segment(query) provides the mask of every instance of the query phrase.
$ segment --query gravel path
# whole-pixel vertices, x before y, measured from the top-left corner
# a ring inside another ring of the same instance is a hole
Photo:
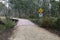
[[[14,34],[8,39],[11,40],[60,40],[60,36],[59,38],[57,35],[51,33],[44,29],[39,27],[30,21],[26,19],[19,19],[19,20],[16,26],[16,30],[14,30]]]

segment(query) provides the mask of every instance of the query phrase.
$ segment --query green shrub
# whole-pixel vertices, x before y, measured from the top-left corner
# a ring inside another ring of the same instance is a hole
[[[50,17],[46,17],[42,18],[42,20],[40,22],[41,27],[54,29],[55,30],[59,30],[60,32],[60,18]]]
[[[59,30],[60,32],[60,18],[53,17],[49,17],[45,16],[45,17],[38,19],[34,20],[30,20],[32,21],[40,26],[40,27],[47,28],[55,30]]]
[[[4,30],[5,28],[5,26],[4,25],[0,25],[0,30]]]
[[[3,21],[4,25],[0,25],[0,30],[6,30],[14,27],[16,23],[13,21],[4,19]]]
[[[34,19],[38,18],[37,15],[38,14],[31,14],[29,17],[29,18]]]
[[[35,18],[37,19],[28,19],[30,20],[36,24],[37,24],[41,23],[39,21],[39,19]]]
[[[5,24],[5,29],[9,29],[14,27],[15,23],[16,22],[14,22],[10,20],[11,21],[6,21]]]
[[[45,28],[51,28],[51,27],[53,23],[53,19],[49,17],[46,17],[42,18],[41,22],[41,26]]]
[[[45,17],[39,19],[33,20],[32,21],[42,27],[48,28],[46,27],[51,28],[55,20],[54,18],[45,16]]]
[[[60,18],[58,18],[54,23],[53,25],[54,29],[59,30],[60,30]]]

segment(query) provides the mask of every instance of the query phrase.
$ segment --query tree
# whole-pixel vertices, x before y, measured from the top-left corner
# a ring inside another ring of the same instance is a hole
[[[60,12],[60,0],[59,1],[59,14]]]
[[[0,12],[4,6],[5,5],[0,2]]]
[[[3,14],[2,11],[4,7],[4,3],[3,5],[0,1],[0,16],[4,15]]]
[[[52,9],[51,10],[52,16],[58,16],[59,14],[59,2],[55,1],[53,1],[51,3],[52,5]]]
[[[25,14],[25,16],[32,14],[33,14],[33,13],[35,10],[35,6],[36,6],[33,2],[33,0],[25,0],[27,1],[23,0],[10,0],[10,3],[13,5],[12,8],[13,9],[18,11],[20,17],[22,14]]]

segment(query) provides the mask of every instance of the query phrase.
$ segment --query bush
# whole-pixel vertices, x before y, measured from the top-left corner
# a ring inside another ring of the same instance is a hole
[[[60,30],[60,18],[58,18],[54,23],[53,25],[54,29],[59,30]]]
[[[9,21],[5,23],[5,29],[9,29],[14,27],[15,23],[16,22],[10,21]]]
[[[38,19],[34,20],[30,20],[37,24],[41,27],[49,29],[58,30],[60,31],[60,18],[53,17],[49,17],[45,16],[45,17]]]
[[[4,30],[5,28],[5,26],[4,25],[0,25],[0,30]]]
[[[0,30],[6,30],[14,27],[15,24],[16,23],[10,20],[7,21],[5,18],[3,21],[4,25],[0,24]]]
[[[52,26],[53,20],[52,18],[48,17],[44,17],[41,22],[41,26],[45,28],[50,28]]]
[[[34,19],[38,18],[37,15],[38,14],[31,14],[29,17],[29,18]]]
[[[40,23],[38,18],[34,19],[28,19],[30,20],[36,24],[39,24]]]
[[[49,17],[46,17],[42,18],[42,20],[40,22],[41,27],[54,29],[55,30],[59,30],[60,32],[60,18]]]

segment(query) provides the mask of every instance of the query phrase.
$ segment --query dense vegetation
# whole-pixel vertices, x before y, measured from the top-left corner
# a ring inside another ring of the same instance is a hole
[[[34,20],[30,20],[32,21],[39,25],[41,27],[48,29],[52,29],[60,31],[60,18],[50,17],[46,17],[48,16],[45,17],[40,19]]]
[[[2,31],[13,28],[16,24],[14,21],[5,19],[0,19],[0,31]]]
[[[45,3],[43,2],[41,7],[39,6],[40,4],[37,5],[37,4],[34,3],[34,0],[9,0],[11,9],[8,8],[8,9],[5,7],[6,9],[5,9],[6,11],[4,12],[4,15],[8,21],[12,21],[8,19],[13,16],[13,17],[19,17],[19,18],[27,18],[27,19],[31,20],[40,26],[45,28],[50,28],[55,30],[60,30],[60,16],[59,15],[60,15],[60,13],[59,13],[59,2],[56,1],[51,1],[50,3],[51,3],[52,7],[51,7],[51,10],[48,9],[48,4],[50,4],[47,2],[47,3],[46,2]],[[7,29],[13,26],[12,25],[14,25],[14,23],[11,24],[11,22],[8,22],[6,21],[4,24],[6,24],[4,25]],[[43,17],[40,18],[39,16],[39,13],[37,11],[40,8],[43,8],[44,9],[44,12],[43,12]],[[2,24],[1,26],[3,26]],[[37,2],[38,3],[38,2]],[[1,8],[1,7],[0,7]],[[11,24],[11,25],[10,24]]]
[[[0,31],[4,31],[8,29],[13,28],[15,26],[15,22],[11,20],[10,21],[10,17],[9,19],[6,14],[8,13],[6,12],[7,13],[3,13],[2,9],[3,10],[6,11],[3,9],[5,6],[5,5],[1,3],[0,2]],[[5,14],[3,15],[5,16],[1,15],[1,14]],[[2,13],[1,12],[2,10]]]
[[[32,16],[33,15],[36,15],[36,11],[38,7],[37,5],[33,3],[33,0],[26,0],[28,1],[21,0],[17,0],[13,1],[15,0],[10,0],[10,2],[12,5],[12,9],[14,9],[14,11],[18,12],[17,15],[18,13],[18,17],[23,18],[28,18]],[[15,16],[17,16],[16,14]],[[13,5],[14,5],[14,6],[13,7]],[[27,15],[28,15],[28,16],[27,17]],[[35,17],[36,17],[37,16],[35,16]]]

